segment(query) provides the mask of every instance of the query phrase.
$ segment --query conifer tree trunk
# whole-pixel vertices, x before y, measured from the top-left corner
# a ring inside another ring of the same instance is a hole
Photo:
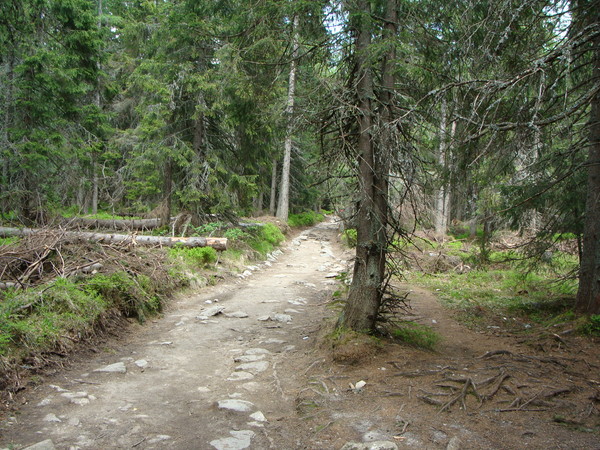
[[[7,59],[6,87],[3,87],[5,95],[3,110],[3,119],[1,140],[2,168],[2,176],[0,182],[0,187],[4,190],[8,191],[10,182],[9,177],[10,168],[9,163],[10,141],[9,130],[14,112],[14,109],[12,105],[14,88],[13,84],[14,80],[14,68],[15,60],[14,51],[10,50]]]
[[[434,215],[434,225],[435,233],[444,236],[447,230],[447,224],[449,197],[449,192],[447,188],[447,183],[443,178],[435,194]],[[438,163],[442,171],[446,168],[447,139],[446,133],[447,131],[447,100],[444,98],[441,105],[441,112],[439,140],[440,139],[438,158]]]
[[[271,185],[270,197],[269,212],[271,216],[275,216],[276,211],[276,207],[277,173],[277,159],[273,158],[272,166]]]
[[[287,222],[289,211],[289,197],[290,171],[292,147],[293,123],[293,118],[295,98],[296,76],[299,41],[298,29],[299,23],[299,15],[294,15],[292,32],[293,36],[292,51],[292,60],[290,64],[290,68],[286,111],[287,125],[284,149],[284,156],[283,160],[281,182],[276,216],[281,220]]]
[[[577,297],[577,308],[589,314],[600,314],[600,91],[596,91],[591,103],[591,108],[589,122],[589,135],[587,169],[588,171],[586,204],[582,256],[580,265],[579,286]],[[592,80],[597,84],[600,80],[600,37],[598,36],[594,39]],[[596,23],[600,22],[600,14],[595,11],[596,17]]]
[[[99,184],[97,153],[95,149],[92,152],[92,201],[91,214],[97,214],[98,210]],[[100,90],[100,86],[97,85],[94,93],[95,99],[95,104],[99,112],[101,107]],[[102,0],[98,0],[98,20],[97,25],[99,31],[102,25],[102,12],[103,14]],[[97,63],[97,69],[100,70],[100,63]]]
[[[373,70],[368,60],[372,34],[370,2],[366,0],[358,0],[356,10],[352,11],[356,36],[355,41],[355,49],[357,61],[357,85],[359,138],[358,143],[359,173],[359,198],[357,208],[357,242],[352,284],[349,291],[348,299],[339,321],[342,326],[358,331],[374,331],[377,316],[381,302],[385,273],[387,238],[388,182],[389,160],[381,143],[390,145],[389,136],[383,135],[377,145],[371,134],[374,122],[373,87]],[[381,112],[384,123],[391,118],[391,97],[393,90],[393,77],[391,73],[391,65],[394,61],[394,46],[390,45],[390,51],[383,62],[382,77],[384,87],[381,99],[385,109]],[[396,21],[396,1],[389,0],[386,21],[386,34],[395,33]]]
[[[164,185],[163,187],[164,203],[163,207],[161,211],[161,224],[168,226],[170,222],[172,206],[172,182],[173,162],[171,157],[168,158],[165,164]]]

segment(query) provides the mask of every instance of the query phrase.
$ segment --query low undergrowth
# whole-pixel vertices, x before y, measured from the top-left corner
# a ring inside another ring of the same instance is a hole
[[[305,227],[312,226],[324,220],[324,215],[320,213],[314,211],[302,212],[304,213],[293,214],[289,215],[288,220],[288,225],[291,227]]]
[[[516,331],[530,332],[535,328],[553,326],[557,323],[570,322],[569,327],[582,328],[576,321],[582,321],[573,310],[577,288],[577,282],[572,275],[577,267],[577,257],[571,253],[556,249],[546,252],[543,258],[532,259],[515,245],[508,245],[504,237],[501,245],[491,246],[483,261],[479,247],[472,242],[459,240],[435,244],[428,248],[410,252],[412,266],[404,273],[407,282],[429,288],[449,307],[456,310],[464,323],[475,328],[510,328]]]

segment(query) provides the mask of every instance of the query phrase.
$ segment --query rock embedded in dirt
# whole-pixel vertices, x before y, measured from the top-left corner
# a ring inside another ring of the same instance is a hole
[[[257,361],[255,362],[251,362],[242,364],[236,367],[236,371],[240,371],[249,372],[255,374],[265,371],[269,365],[269,361]]]
[[[125,364],[123,362],[119,362],[117,363],[111,364],[101,368],[95,369],[94,372],[98,372],[117,373],[126,373],[127,371]]]
[[[48,439],[46,440],[45,440],[25,448],[22,450],[55,450],[56,448],[54,445],[52,440]]]
[[[52,403],[52,398],[48,397],[46,398],[45,398],[36,405],[40,407],[42,406],[46,406]]]
[[[51,413],[48,414],[47,413],[43,420],[46,422],[55,422],[59,423],[62,422],[55,414]]]
[[[362,437],[362,438],[365,443],[374,442],[383,442],[388,440],[390,436],[386,433],[379,430],[373,430],[365,433]]]
[[[225,313],[224,315],[229,318],[246,318],[250,316],[245,312],[241,311],[234,311],[236,312],[229,313]]]
[[[268,354],[272,353],[268,350],[263,348],[251,348],[247,350],[246,349],[245,354],[248,355],[267,354]]]
[[[148,361],[144,359],[139,359],[141,360],[137,360],[133,363],[138,367],[143,369],[146,368],[148,365]]]
[[[352,442],[348,442],[339,450],[398,450],[398,446],[394,442],[388,441],[374,441],[372,442],[362,443]]]
[[[219,409],[223,409],[236,412],[248,412],[253,410],[255,405],[248,401],[236,399],[224,399],[217,402]]]
[[[455,436],[451,438],[446,448],[446,450],[460,450],[461,446],[461,442],[459,438],[456,436]]]
[[[258,411],[250,415],[251,418],[258,422],[266,422],[267,420],[263,413],[260,411]]]
[[[219,314],[223,312],[225,308],[224,306],[219,305],[215,305],[215,306],[208,308],[201,313],[202,314],[198,316],[198,318],[202,317],[203,319],[200,320],[207,320],[203,318],[205,317],[208,318]]]
[[[233,358],[235,362],[242,362],[244,363],[249,362],[253,362],[258,361],[264,359],[264,354],[258,354],[252,355],[244,355]]]
[[[278,313],[271,316],[271,319],[275,321],[284,323],[288,323],[292,321],[292,316],[288,314],[282,314]]]
[[[153,438],[149,440],[148,441],[149,444],[155,444],[157,443],[172,439],[170,435],[158,435]]]
[[[244,381],[249,380],[254,378],[254,375],[251,373],[243,371],[236,371],[231,374],[227,379],[227,381]]]
[[[218,450],[240,450],[248,448],[251,444],[251,441],[255,434],[252,430],[240,430],[238,431],[230,431],[231,437],[223,438],[211,441],[209,444]]]

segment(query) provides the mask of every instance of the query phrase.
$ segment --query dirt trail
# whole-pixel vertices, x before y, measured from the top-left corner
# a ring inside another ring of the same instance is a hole
[[[316,305],[325,302],[336,283],[326,277],[329,272],[342,269],[341,261],[334,256],[336,225],[330,222],[303,233],[289,244],[284,253],[253,270],[253,274],[204,289],[197,295],[179,299],[161,319],[128,335],[125,343],[101,350],[95,358],[80,362],[26,395],[26,403],[16,415],[3,424],[0,447],[11,445],[18,449],[50,438],[56,448],[230,448],[243,448],[243,442],[251,443],[252,448],[289,448],[290,438],[285,430],[279,430],[277,420],[294,414],[293,395],[285,392],[294,389],[295,374],[281,374],[279,367],[282,360],[299,360],[312,345],[321,320]],[[222,313],[204,318],[203,314],[215,307],[225,307]],[[113,370],[117,372],[101,372],[97,369]]]
[[[277,258],[251,270],[244,279],[233,279],[176,301],[163,318],[127,334],[126,342],[111,343],[87,360],[80,361],[26,394],[20,411],[0,426],[0,447],[19,449],[48,439],[56,449],[245,449],[339,449],[350,441],[368,443],[347,448],[599,448],[597,433],[586,433],[551,421],[552,407],[579,413],[591,402],[585,399],[594,388],[588,380],[597,377],[597,358],[586,362],[590,368],[585,373],[578,360],[568,367],[536,360],[518,361],[513,356],[529,351],[513,339],[472,332],[457,324],[429,293],[417,289],[411,294],[414,320],[433,326],[444,337],[439,352],[425,352],[390,343],[357,367],[332,362],[330,352],[316,345],[325,318],[338,314],[327,303],[338,283],[330,277],[345,269],[352,252],[344,251],[336,241],[337,224],[327,222],[307,231],[291,242]],[[440,406],[427,403],[422,397],[445,403],[460,391],[460,382],[450,397],[435,397],[440,384],[452,384],[451,378],[472,379],[483,397],[498,384],[498,392],[484,402],[471,391],[461,409],[459,401],[440,414]],[[547,412],[528,412],[534,402],[526,403],[535,394],[547,401]],[[539,392],[542,387],[571,387],[567,392],[547,399]],[[524,396],[514,411],[498,412],[518,395]],[[499,377],[485,389],[481,381],[503,371],[507,377]],[[365,380],[367,385],[360,391],[349,390],[349,383]],[[485,351],[506,350],[489,358],[478,359]],[[206,315],[214,307],[225,307],[219,315]],[[368,442],[388,442],[377,447]],[[551,354],[559,364],[561,355]]]

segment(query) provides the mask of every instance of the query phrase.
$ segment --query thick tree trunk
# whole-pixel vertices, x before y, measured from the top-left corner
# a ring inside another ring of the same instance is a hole
[[[227,238],[193,237],[165,237],[153,236],[112,234],[57,230],[57,233],[64,235],[67,239],[120,244],[124,244],[154,246],[152,245],[171,247],[175,246],[194,247],[211,247],[217,250],[227,250]],[[12,228],[0,227],[0,236],[5,237],[17,236],[21,237],[35,234],[45,230],[26,228]]]
[[[587,167],[588,169],[587,192],[582,254],[580,266],[579,283],[576,307],[587,314],[600,314],[600,92],[596,92],[592,100],[589,124],[589,143]],[[600,83],[600,37],[595,37],[594,43],[592,83]]]
[[[340,318],[340,324],[356,331],[373,331],[381,302],[385,272],[387,237],[388,170],[389,161],[382,147],[377,147],[371,134],[374,120],[373,95],[373,78],[372,69],[368,60],[368,53],[371,42],[370,3],[365,0],[359,0],[356,12],[352,11],[356,29],[357,87],[359,113],[358,117],[359,133],[358,147],[359,167],[359,195],[357,217],[357,241],[355,265],[347,302]],[[391,110],[391,95],[393,88],[393,77],[389,77],[390,65],[394,63],[393,53],[384,60],[383,68],[384,92],[381,99],[384,104],[383,118],[387,118]],[[386,22],[395,29],[397,21],[394,17],[396,8],[395,1],[389,1]],[[384,135],[380,141],[389,144],[389,140]],[[394,33],[386,28],[386,35]]]
[[[292,51],[292,58],[290,66],[286,112],[287,120],[287,125],[284,148],[284,156],[283,160],[281,182],[276,216],[282,221],[287,222],[289,211],[289,197],[290,173],[292,146],[293,126],[293,118],[295,97],[297,61],[299,46],[299,36],[298,32],[299,20],[299,15],[294,15],[292,32],[293,36]]]

